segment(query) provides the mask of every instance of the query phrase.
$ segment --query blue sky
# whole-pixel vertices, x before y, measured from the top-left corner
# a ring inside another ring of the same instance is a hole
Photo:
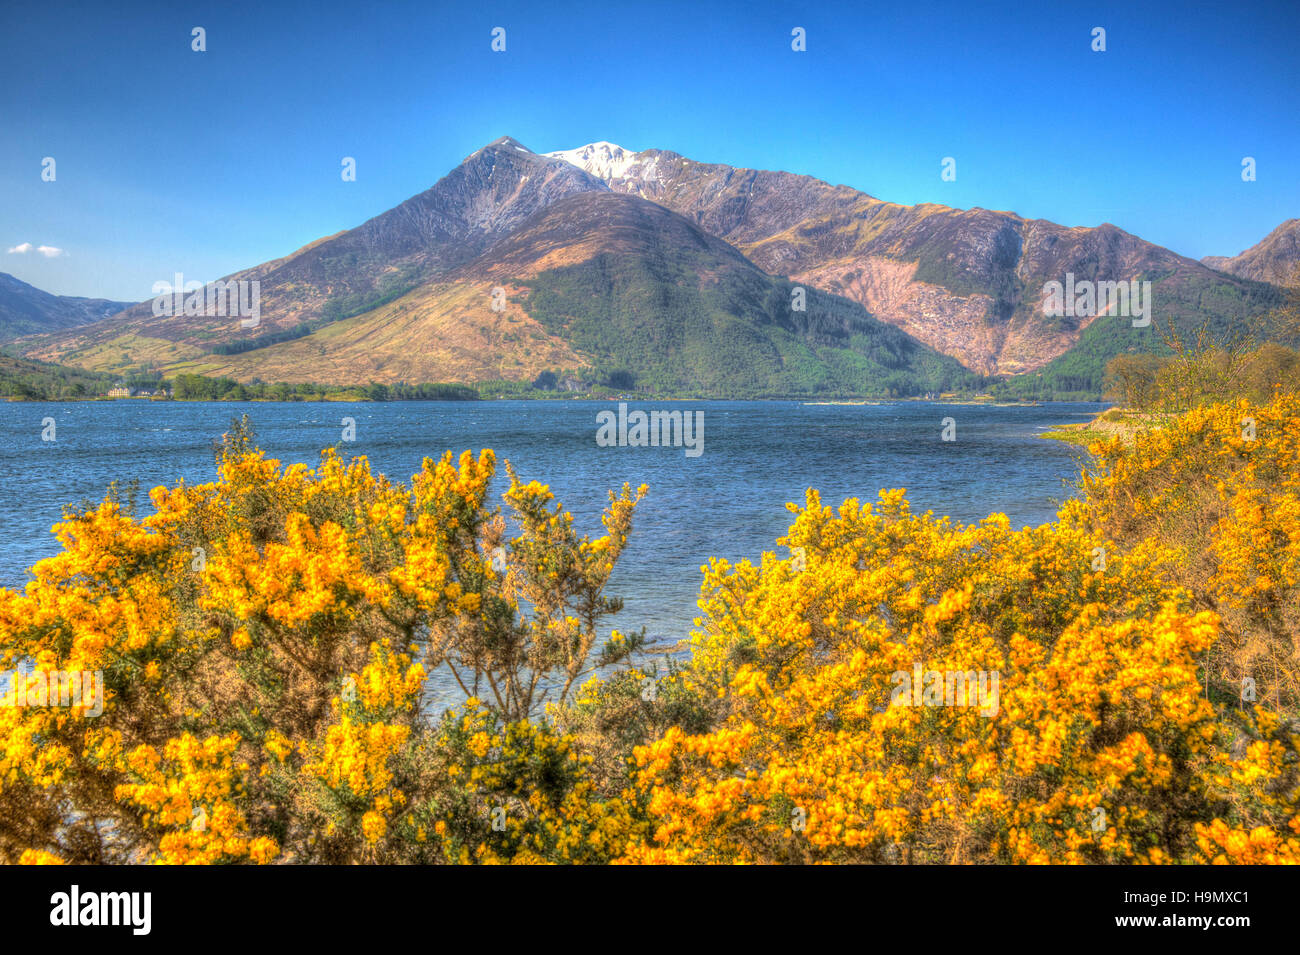
[[[806,173],[892,201],[992,208],[1084,227],[1107,221],[1189,256],[1239,253],[1300,208],[1300,3],[1271,3],[904,3],[517,3],[236,2],[120,4],[5,4],[0,14],[0,247],[34,250],[0,255],[0,269],[51,292],[136,300],[175,273],[206,281],[287,253],[324,235],[352,227],[427,188],[479,146],[508,133],[539,153],[607,139],[632,149],[667,148],[701,161]],[[193,26],[207,29],[207,53],[190,50]],[[491,52],[491,29],[506,28],[506,53]],[[357,181],[339,177],[343,156],[357,158]],[[957,181],[940,181],[941,160],[957,159]],[[807,52],[789,48],[794,26],[807,30]],[[1106,53],[1089,48],[1096,25],[1107,29]],[[1241,161],[1256,158],[1258,181],[1242,182]],[[56,181],[40,180],[45,156],[56,158]]]

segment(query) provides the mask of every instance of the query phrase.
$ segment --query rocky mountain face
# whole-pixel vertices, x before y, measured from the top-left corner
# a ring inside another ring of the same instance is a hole
[[[1212,268],[1240,277],[1282,286],[1300,286],[1300,224],[1300,218],[1293,218],[1282,223],[1260,242],[1234,257],[1211,256],[1201,259],[1202,263]]]
[[[600,254],[641,256],[664,255],[670,249],[674,258],[692,262],[703,271],[714,272],[723,267],[758,273],[758,268],[731,245],[661,205],[629,196],[616,194],[603,190],[565,196],[522,223],[516,230],[455,273],[461,277],[486,278],[528,278],[557,267],[588,261]]]
[[[129,307],[132,303],[70,296],[57,296],[39,289],[6,273],[0,273],[0,342],[7,342],[22,336],[64,330],[93,323]]]
[[[1155,276],[1207,288],[1229,282],[1203,265],[1106,224],[1096,228],[1072,228],[985,209],[960,210],[933,204],[906,206],[885,202],[853,189],[804,176],[695,162],[667,150],[628,151],[607,142],[550,155],[567,160],[605,182],[613,191],[637,195],[673,209],[741,250],[765,271],[849,297],[876,315],[982,374],[1015,374],[1035,370],[1070,349],[1095,318],[1051,319],[1040,308],[1043,284],[1073,274],[1077,280],[1116,281]]]

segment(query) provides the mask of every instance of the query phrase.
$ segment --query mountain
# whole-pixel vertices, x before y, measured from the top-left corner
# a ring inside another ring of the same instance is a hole
[[[64,330],[93,323],[129,307],[132,303],[68,296],[57,296],[34,287],[7,273],[0,273],[0,342],[6,342],[27,335]]]
[[[372,309],[468,261],[542,207],[573,192],[606,188],[601,183],[572,165],[546,160],[505,136],[472,154],[431,188],[355,228],[316,241],[287,256],[225,277],[235,281],[256,280],[260,283],[260,327],[250,334],[236,318],[213,316],[154,316],[151,301],[138,304],[109,323],[78,334],[33,342],[30,353],[41,357],[60,356],[101,364],[99,351],[124,351],[147,362],[201,357],[215,346],[299,337],[330,323]]]
[[[361,225],[230,277],[261,283],[261,325],[244,330],[237,318],[155,316],[148,302],[90,326],[26,338],[19,344],[27,356],[105,371],[144,369],[270,381],[352,383],[525,381],[550,368],[664,392],[709,395],[913,394],[971,382],[976,375],[1027,375],[1034,390],[1098,393],[1105,361],[1122,351],[1163,349],[1159,328],[1230,330],[1254,321],[1282,300],[1277,287],[1209,268],[1109,225],[1076,229],[991,210],[899,205],[807,176],[700,163],[665,150],[632,151],[605,141],[542,156],[505,136],[472,154],[428,190]],[[1044,285],[1071,276],[1078,280],[1152,282],[1156,327],[1134,330],[1123,317],[1053,318],[1043,313]]]
[[[1046,318],[1041,307],[1044,284],[1073,274],[1078,281],[1152,279],[1158,318],[1196,323],[1209,316],[1201,302],[1232,302],[1230,321],[1269,309],[1275,298],[1269,290],[1221,273],[1107,224],[1095,228],[1069,227],[985,209],[960,210],[934,204],[907,206],[882,201],[855,189],[799,175],[697,162],[666,150],[633,151],[605,142],[547,155],[563,159],[604,182],[613,191],[643,197],[675,211],[733,245],[765,271],[854,299],[875,315],[983,374],[1017,374],[1035,370],[1076,347],[1090,326],[1107,319]],[[1099,381],[1100,367],[1088,372]]]
[[[529,380],[545,369],[589,370],[596,379],[649,388],[658,393],[747,396],[793,395],[910,394],[965,384],[972,376],[954,360],[938,354],[897,329],[872,318],[859,304],[808,289],[803,311],[793,311],[791,284],[764,273],[735,249],[672,212],[645,200],[601,190],[565,196],[533,216],[474,260],[368,312],[327,325],[311,335],[228,356],[206,356],[202,363],[175,368],[248,380],[311,380],[331,384],[355,382]],[[500,313],[490,307],[495,287],[505,292]]]
[[[1240,277],[1285,286],[1300,285],[1300,223],[1300,218],[1292,218],[1282,223],[1257,244],[1234,257],[1210,256],[1201,259],[1202,263],[1212,268]]]
[[[531,152],[505,137],[476,152],[429,190],[355,229],[319,241],[291,255],[230,277],[260,281],[262,324],[246,332],[231,318],[154,316],[147,302],[98,327],[30,340],[28,355],[104,370],[141,366],[250,380],[353,382],[529,380],[545,369],[588,370],[597,378],[637,382],[662,392],[701,394],[886,394],[934,390],[971,379],[965,368],[873,318],[860,305],[808,288],[798,310],[790,283],[766,274],[732,246],[670,210],[642,199],[613,193],[602,181],[569,162]],[[492,308],[494,288],[506,293]]]

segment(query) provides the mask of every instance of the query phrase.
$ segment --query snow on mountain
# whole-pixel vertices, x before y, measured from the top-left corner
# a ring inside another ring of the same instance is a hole
[[[569,150],[564,150],[547,153],[547,157],[562,159],[605,181],[624,177],[628,171],[638,160],[639,154],[612,143],[601,141]]]

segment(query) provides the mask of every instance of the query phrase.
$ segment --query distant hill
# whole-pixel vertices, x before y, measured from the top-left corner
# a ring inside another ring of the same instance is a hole
[[[57,296],[41,290],[6,273],[0,273],[0,342],[7,342],[23,336],[64,330],[90,324],[128,308],[132,303],[68,296]]]
[[[1279,285],[1300,285],[1300,223],[1300,218],[1292,218],[1282,223],[1257,244],[1233,257],[1209,256],[1200,260],[1207,266],[1236,276]]]

